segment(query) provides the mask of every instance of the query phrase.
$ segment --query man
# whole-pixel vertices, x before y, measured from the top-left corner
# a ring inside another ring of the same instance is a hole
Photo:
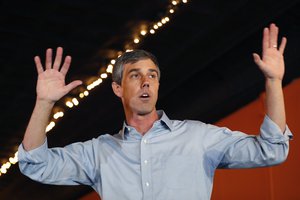
[[[57,49],[55,61],[51,63],[52,51],[48,49],[46,55],[45,71],[42,66],[39,57],[34,57],[38,73],[37,94],[36,104],[22,143],[19,148],[19,165],[22,172],[31,178],[38,181],[51,184],[84,184],[92,186],[104,200],[128,199],[132,200],[143,199],[166,200],[187,199],[191,200],[210,199],[214,172],[216,168],[245,168],[275,165],[284,161],[288,153],[288,141],[292,135],[286,124],[282,87],[282,80],[284,73],[284,65],[283,54],[286,44],[286,38],[282,38],[281,45],[277,48],[278,27],[272,23],[269,28],[264,28],[263,39],[263,53],[262,58],[257,54],[253,54],[255,62],[266,77],[266,114],[259,136],[251,136],[240,132],[214,126],[197,121],[186,121],[170,120],[163,111],[157,111],[155,106],[158,94],[160,73],[157,61],[153,55],[147,52],[140,50],[124,53],[117,61],[114,67],[112,88],[114,92],[122,101],[126,118],[123,128],[117,135],[103,135],[89,141],[69,145],[63,148],[48,148],[45,131],[49,116],[55,102],[82,82],[75,81],[65,86],[64,80],[72,58],[67,56],[61,68],[62,48]]]

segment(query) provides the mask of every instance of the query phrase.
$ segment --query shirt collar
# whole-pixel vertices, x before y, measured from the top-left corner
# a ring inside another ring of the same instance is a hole
[[[174,129],[172,122],[168,117],[163,110],[159,110],[157,111],[159,118],[160,116],[160,120],[167,126],[170,131],[173,131]]]
[[[158,113],[159,118],[158,120],[154,122],[153,126],[158,123],[162,123],[171,131],[175,130],[174,129],[172,122],[168,117],[163,110],[157,110],[157,115]],[[134,127],[132,127],[126,124],[125,120],[123,123],[123,126],[121,130],[120,131],[121,136],[123,140],[125,139],[125,135],[129,133],[130,129]]]

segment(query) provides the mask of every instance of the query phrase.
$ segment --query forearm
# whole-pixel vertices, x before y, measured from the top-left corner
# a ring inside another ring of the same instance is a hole
[[[283,133],[285,130],[286,124],[286,120],[285,109],[283,92],[282,87],[282,81],[278,79],[272,79],[266,78],[266,112],[270,119],[276,123],[280,128]]]
[[[46,101],[41,100],[37,100],[35,106],[25,133],[23,141],[23,145],[25,150],[28,151],[36,148],[43,144],[45,140],[46,136],[46,134],[45,130],[47,126],[51,112],[52,108],[53,108],[54,104]]]

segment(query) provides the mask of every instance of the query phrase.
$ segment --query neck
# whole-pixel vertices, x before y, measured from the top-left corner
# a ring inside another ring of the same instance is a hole
[[[150,130],[153,125],[154,122],[158,120],[158,118],[159,118],[157,113],[156,110],[154,110],[150,113],[145,115],[138,115],[137,113],[127,112],[125,113],[126,117],[126,120],[127,124],[133,127],[140,133],[143,135]]]

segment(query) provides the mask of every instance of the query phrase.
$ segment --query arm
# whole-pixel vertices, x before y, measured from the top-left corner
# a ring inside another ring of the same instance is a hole
[[[277,46],[278,33],[279,29],[275,24],[271,24],[269,28],[265,28],[263,33],[262,52],[262,59],[258,54],[254,53],[253,55],[255,63],[257,64],[263,73],[266,79],[266,85],[265,83],[266,91],[266,112],[270,119],[276,123],[280,128],[283,133],[286,127],[286,121],[284,101],[283,93],[282,88],[282,81],[284,74],[284,59],[283,55],[287,40],[284,36],[278,49]]]
[[[83,184],[91,186],[96,183],[98,178],[100,178],[100,157],[98,149],[101,145],[100,138],[83,142],[73,143],[62,148],[48,148],[47,140],[39,147],[30,151],[25,151],[21,144],[18,149],[19,167],[21,173],[36,181],[43,183],[61,185],[74,185]]]
[[[265,28],[263,33],[262,52],[262,59],[258,54],[254,53],[253,55],[255,63],[259,66],[265,77],[266,97],[266,114],[267,114],[261,127],[259,136],[248,135],[237,131],[232,131],[225,129],[216,131],[217,139],[212,139],[212,141],[217,141],[217,145],[214,146],[220,154],[220,160],[215,161],[215,162],[219,168],[244,168],[268,166],[278,164],[284,161],[287,157],[289,149],[289,140],[292,136],[292,134],[286,125],[286,121],[284,104],[284,100],[282,88],[282,81],[284,74],[284,59],[283,54],[287,42],[286,38],[282,38],[279,48],[277,48],[278,28],[275,24],[271,24],[269,28]],[[212,155],[212,160],[215,160]]]
[[[71,57],[69,56],[66,57],[63,64],[60,70],[60,67],[62,59],[63,50],[60,46],[57,50],[55,59],[53,64],[52,61],[52,50],[48,49],[46,52],[46,56],[45,69],[44,69],[38,56],[34,58],[38,74],[38,78],[36,90],[37,94],[35,107],[26,130],[23,141],[23,146],[26,151],[34,149],[40,146],[45,142],[46,134],[45,130],[48,123],[49,118],[52,109],[56,101],[65,95],[70,91],[82,83],[81,81],[77,80],[72,82],[67,85],[65,83],[65,77],[70,65],[71,61]]]
[[[237,131],[231,131],[230,129],[207,124],[203,129],[203,133],[201,137],[201,140],[204,145],[206,154],[205,157],[209,158],[210,164],[213,164],[213,167],[224,168],[249,168],[271,166],[279,164],[285,161],[288,155],[289,149],[289,141],[292,137],[292,134],[287,125],[284,135],[278,125],[267,116],[266,115],[260,128],[259,134],[252,135]]]

